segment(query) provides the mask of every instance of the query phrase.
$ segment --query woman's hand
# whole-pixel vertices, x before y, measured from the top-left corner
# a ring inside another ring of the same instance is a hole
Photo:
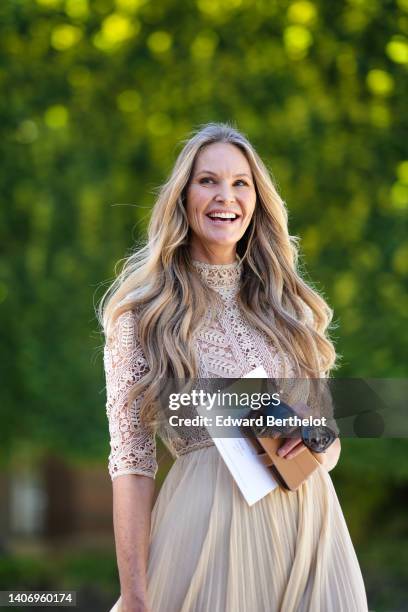
[[[319,462],[322,465],[329,471],[333,469],[337,463],[341,452],[341,446],[340,439],[338,437],[324,453],[313,453],[314,456]],[[304,448],[307,448],[303,442],[301,436],[286,439],[277,452],[278,455],[283,458],[290,459],[297,456]]]

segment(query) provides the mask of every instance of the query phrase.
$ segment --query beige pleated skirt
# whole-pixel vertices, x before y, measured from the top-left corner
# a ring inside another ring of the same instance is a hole
[[[176,459],[159,493],[153,510],[148,575],[149,598],[152,612],[367,612],[367,600],[361,571],[331,478],[322,466],[295,492],[285,492],[279,487],[251,507],[247,505],[214,445],[191,452]],[[110,612],[121,612],[120,597]]]

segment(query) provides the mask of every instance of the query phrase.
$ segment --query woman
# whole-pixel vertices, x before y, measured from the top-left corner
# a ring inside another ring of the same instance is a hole
[[[114,527],[121,595],[111,612],[362,612],[368,609],[361,572],[329,473],[336,464],[340,453],[339,439],[329,447],[319,468],[293,493],[277,488],[251,507],[246,503],[204,427],[187,430],[184,436],[169,440],[159,431],[176,459],[152,508],[156,470],[155,439],[158,399],[162,383],[169,377],[192,378],[239,378],[262,365],[270,378],[327,376],[335,363],[335,351],[326,333],[333,313],[322,298],[301,279],[296,267],[296,240],[288,234],[286,209],[262,161],[244,135],[228,125],[211,123],[202,127],[186,141],[168,181],[162,187],[152,213],[146,246],[127,258],[122,271],[101,302],[99,314],[106,336],[104,359],[107,387],[107,405],[111,442],[109,469],[113,481]],[[285,440],[280,452],[289,459],[303,450],[302,440],[293,438]]]

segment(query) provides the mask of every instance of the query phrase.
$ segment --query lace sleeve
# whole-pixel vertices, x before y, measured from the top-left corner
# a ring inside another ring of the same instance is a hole
[[[106,384],[106,413],[108,418],[110,439],[109,472],[112,480],[116,477],[123,474],[139,474],[155,478],[157,470],[155,434],[141,424],[139,416],[139,410],[143,394],[132,402],[131,409],[127,411],[127,399],[129,390],[148,370],[148,365],[142,351],[140,343],[137,339],[136,326],[136,314],[132,311],[126,311],[117,318],[112,334],[106,341],[104,348],[104,365]]]

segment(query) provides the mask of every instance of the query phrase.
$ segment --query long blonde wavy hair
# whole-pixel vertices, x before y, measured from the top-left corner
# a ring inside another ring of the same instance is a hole
[[[121,270],[98,304],[97,315],[107,340],[113,332],[116,319],[125,311],[132,310],[137,314],[137,336],[150,369],[129,392],[128,409],[136,397],[144,393],[140,408],[141,421],[148,425],[154,424],[160,390],[169,377],[187,379],[199,377],[194,342],[195,335],[203,323],[206,312],[215,313],[219,304],[219,296],[203,284],[193,265],[189,249],[190,231],[185,206],[187,189],[197,155],[203,147],[212,143],[229,143],[239,147],[246,157],[251,167],[257,198],[252,220],[236,248],[243,267],[242,283],[237,299],[250,324],[266,334],[281,353],[286,353],[295,368],[296,376],[315,378],[328,375],[336,365],[336,353],[328,334],[333,312],[321,295],[303,280],[298,269],[298,238],[289,235],[287,209],[265,165],[247,138],[232,125],[225,123],[208,123],[198,128],[183,143],[183,147],[167,180],[158,190],[158,196],[151,215],[145,244],[126,257]]]

